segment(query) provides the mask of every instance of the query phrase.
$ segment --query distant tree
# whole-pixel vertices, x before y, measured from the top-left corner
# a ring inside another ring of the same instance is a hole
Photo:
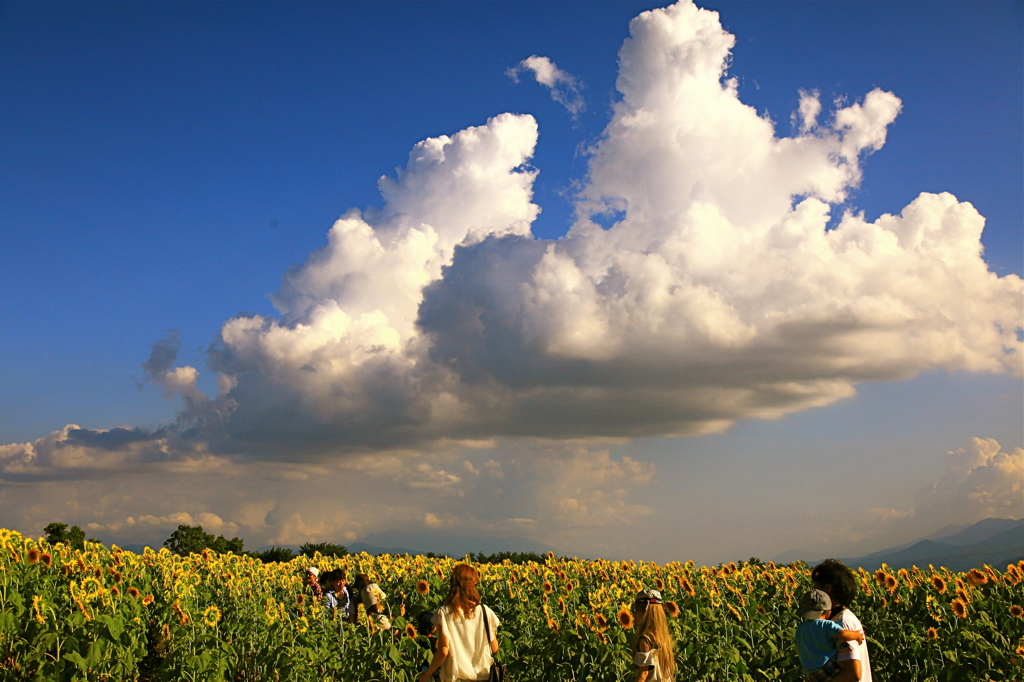
[[[502,563],[506,560],[513,564],[523,564],[531,562],[542,563],[546,560],[547,556],[533,552],[519,552],[504,551],[491,554],[473,553],[466,555],[469,560],[476,563],[497,564]]]
[[[77,525],[73,525],[69,530],[67,524],[63,523],[54,522],[47,525],[44,529],[45,538],[48,543],[52,544],[63,543],[75,549],[83,550],[86,539],[86,533]]]
[[[746,563],[757,566],[763,566],[764,562],[760,558],[751,556],[752,557],[748,559]]]
[[[295,555],[294,551],[288,548],[274,546],[259,552],[251,552],[248,554],[264,563],[284,563],[293,559]]]
[[[228,541],[223,535],[215,536],[205,532],[202,526],[180,525],[163,544],[167,548],[172,552],[179,555],[185,555],[202,552],[206,548],[218,553],[225,553],[229,552],[242,553],[244,545],[244,541],[236,537]]]
[[[325,542],[323,543],[306,543],[300,546],[300,554],[304,556],[311,557],[318,553],[325,557],[342,557],[349,554],[348,549],[340,545]]]

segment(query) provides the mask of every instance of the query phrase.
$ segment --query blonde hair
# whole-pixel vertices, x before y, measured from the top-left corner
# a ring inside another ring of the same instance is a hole
[[[671,678],[675,673],[673,641],[670,635],[664,610],[660,602],[646,602],[645,606],[636,613],[636,637],[633,649],[635,654],[639,647],[640,641],[646,639],[652,648],[656,650],[662,676],[666,679]]]
[[[454,568],[451,575],[449,592],[445,602],[452,610],[453,615],[458,615],[461,611],[464,618],[472,618],[476,607],[481,601],[479,594],[476,587],[480,577],[479,571],[466,564],[460,564]]]

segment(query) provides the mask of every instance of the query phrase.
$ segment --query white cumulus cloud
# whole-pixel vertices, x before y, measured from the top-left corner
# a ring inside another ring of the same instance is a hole
[[[491,443],[503,437],[581,438],[692,434],[720,431],[741,418],[772,418],[851,396],[860,381],[905,379],[932,369],[1021,373],[1024,286],[1019,276],[995,276],[981,256],[982,215],[950,194],[923,192],[907,206],[872,222],[845,204],[860,181],[863,156],[881,149],[903,103],[881,88],[825,112],[816,93],[799,93],[799,127],[787,138],[743,100],[727,69],[734,40],[713,13],[686,1],[636,16],[623,46],[612,119],[589,151],[590,168],[578,192],[575,222],[562,240],[535,240],[529,228],[541,209],[532,200],[535,171],[528,165],[538,139],[537,123],[528,115],[500,114],[482,125],[416,144],[405,167],[379,181],[383,207],[347,213],[330,228],[325,245],[287,273],[273,300],[278,316],[240,316],[226,322],[209,357],[221,394],[209,399],[197,390],[198,370],[176,366],[177,337],[155,344],[146,377],[184,400],[179,422],[162,431],[107,434],[78,430],[47,443],[3,446],[0,467],[9,476],[111,466],[120,458],[203,463],[208,452],[301,461],[328,453],[356,457],[384,447],[424,451],[461,443]],[[472,473],[441,465],[422,475],[420,486],[457,489]],[[550,88],[569,81],[548,59],[534,56],[520,66]],[[614,494],[598,504],[612,516],[632,513],[614,508]],[[306,476],[299,470],[281,470],[277,477]]]
[[[519,63],[516,67],[507,70],[507,75],[517,83],[521,73],[531,72],[537,83],[549,89],[551,97],[554,101],[561,105],[575,118],[586,109],[582,94],[583,84],[577,77],[558,68],[550,58],[544,56],[532,55]]]

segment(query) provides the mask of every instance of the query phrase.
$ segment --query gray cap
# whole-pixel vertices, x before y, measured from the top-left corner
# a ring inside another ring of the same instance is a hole
[[[801,618],[808,620],[813,620],[818,618],[824,613],[831,610],[832,605],[831,600],[828,594],[821,590],[814,589],[805,593],[800,599],[797,611]]]
[[[644,602],[658,604],[662,603],[662,594],[657,590],[653,590],[645,589],[638,592],[635,598],[635,602]]]

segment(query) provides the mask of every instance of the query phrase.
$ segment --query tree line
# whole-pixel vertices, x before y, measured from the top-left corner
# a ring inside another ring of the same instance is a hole
[[[228,539],[223,535],[215,535],[206,532],[201,525],[193,526],[182,524],[163,542],[163,547],[177,555],[189,555],[207,550],[221,554],[228,553],[251,556],[265,563],[290,561],[298,556],[312,557],[317,553],[325,557],[341,557],[350,554],[345,546],[327,542],[315,543],[306,543],[300,546],[297,554],[292,548],[274,546],[260,551],[244,551],[244,540],[237,537]],[[77,525],[54,522],[44,528],[45,540],[51,544],[62,543],[79,550],[83,549],[87,538],[86,533]],[[504,551],[489,554],[481,553],[468,553],[465,558],[470,562],[498,564],[507,560],[513,564],[522,564],[530,562],[542,563],[549,557],[535,552],[517,552]],[[424,556],[431,558],[440,558],[448,555],[427,552]]]

